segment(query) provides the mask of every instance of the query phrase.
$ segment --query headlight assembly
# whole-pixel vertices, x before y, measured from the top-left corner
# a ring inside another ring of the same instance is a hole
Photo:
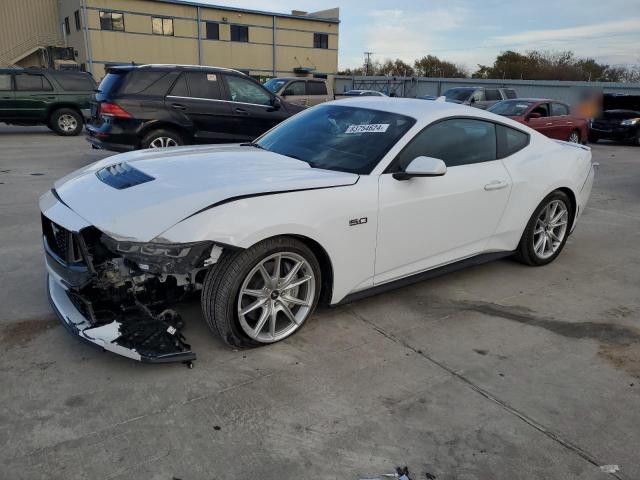
[[[214,244],[210,241],[187,243],[156,243],[150,242],[146,243],[123,241],[118,241],[104,234],[101,239],[103,244],[113,253],[135,264],[140,270],[151,273],[175,273],[186,274],[197,268],[204,267],[206,259],[210,256]]]
[[[633,118],[631,119],[626,119],[622,121],[621,120],[621,125],[624,126],[631,126],[640,124],[640,118]]]

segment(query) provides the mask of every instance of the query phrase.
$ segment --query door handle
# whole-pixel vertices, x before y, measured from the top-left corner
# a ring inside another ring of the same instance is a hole
[[[506,181],[494,180],[484,186],[484,190],[486,191],[490,191],[502,189],[507,187],[508,186],[508,182]]]
[[[553,122],[549,122],[545,123],[545,126],[549,126],[553,125]]]
[[[248,115],[248,111],[246,109],[240,108],[235,108],[235,110],[234,111],[239,114],[246,115]]]
[[[186,108],[185,106],[181,104],[180,104],[175,103],[171,104],[171,107],[178,110],[186,110]]]
[[[55,100],[57,98],[54,96],[48,96],[47,99]]]

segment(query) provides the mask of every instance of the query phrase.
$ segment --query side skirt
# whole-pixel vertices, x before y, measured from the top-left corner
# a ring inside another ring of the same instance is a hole
[[[434,278],[472,266],[479,265],[510,256],[514,254],[511,250],[504,252],[498,252],[481,254],[471,257],[449,264],[396,280],[382,284],[374,286],[365,290],[359,291],[348,295],[338,303],[330,305],[334,307],[357,301],[375,295],[407,286],[425,280]]]

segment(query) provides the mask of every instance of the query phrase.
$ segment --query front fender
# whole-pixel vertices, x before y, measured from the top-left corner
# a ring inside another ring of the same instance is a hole
[[[263,240],[276,236],[287,235],[306,237],[320,244],[327,253],[334,269],[334,279],[332,303],[336,303],[349,293],[371,286],[374,272],[375,248],[377,224],[377,177],[363,176],[357,184],[339,187],[264,195],[237,199],[204,211],[185,219],[158,236],[158,241],[179,243],[206,240],[239,248],[248,248]],[[350,219],[368,219],[362,223],[351,225]]]

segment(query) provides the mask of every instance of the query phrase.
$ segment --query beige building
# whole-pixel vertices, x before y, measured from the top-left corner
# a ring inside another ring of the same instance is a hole
[[[77,53],[75,60],[98,79],[102,78],[106,65],[127,63],[158,63],[199,64],[233,68],[255,76],[282,76],[297,73],[336,74],[338,62],[339,12],[338,8],[311,13],[294,11],[290,14],[275,13],[210,5],[196,2],[176,0],[0,0],[0,66],[14,65],[23,66],[43,64],[46,60],[46,45],[71,46]]]

